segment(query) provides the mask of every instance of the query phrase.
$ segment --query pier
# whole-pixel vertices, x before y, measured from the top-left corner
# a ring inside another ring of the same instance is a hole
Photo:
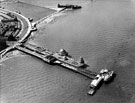
[[[16,34],[15,33],[16,38],[17,36],[20,38],[16,40],[18,41],[11,42],[10,41],[8,45],[9,47],[5,49],[0,52],[0,59],[2,60],[3,57],[9,52],[17,49],[18,50],[25,53],[33,56],[42,60],[47,63],[51,65],[58,65],[66,68],[80,74],[85,76],[93,80],[92,81],[90,84],[90,90],[88,93],[88,94],[93,95],[97,89],[97,88],[102,81],[106,82],[110,80],[113,76],[114,72],[105,68],[101,69],[102,70],[98,73],[92,71],[88,68],[89,66],[89,65],[85,63],[84,59],[82,57],[77,61],[70,55],[69,54],[66,50],[62,49],[58,52],[53,52],[49,50],[46,48],[30,44],[26,43],[26,42],[33,31],[37,30],[37,25],[43,22],[47,21],[51,18],[57,16],[60,12],[64,12],[64,8],[62,11],[58,11],[52,14],[37,21],[38,22],[31,23],[29,19],[20,14],[6,10],[3,11],[12,13],[18,18],[19,22],[18,26],[19,28]],[[26,27],[28,29],[23,29]]]
[[[87,92],[89,95],[93,95],[94,94],[101,83],[103,80],[103,82],[107,82],[111,80],[114,76],[114,71],[111,71],[105,68],[103,69],[98,73],[91,71],[88,69],[86,68],[89,67],[85,62],[83,58],[81,57],[79,61],[77,61],[70,56],[66,50],[62,49],[58,52],[53,52],[47,49],[48,48],[41,47],[34,45],[26,43],[28,44],[21,43],[23,44],[17,45],[15,47],[16,49],[23,52],[38,58],[49,64],[54,65],[58,65],[66,68],[80,74],[85,76],[93,80],[92,81],[90,84],[90,88],[89,86],[90,90]]]
[[[94,79],[95,77],[98,73],[94,72],[91,71],[86,68],[89,66],[84,63],[81,63],[75,60],[71,57],[67,55],[62,55],[58,52],[52,52],[46,48],[40,47],[34,45],[28,44],[23,44],[25,45],[20,45],[15,47],[17,50],[18,48],[18,50],[33,56],[38,58],[44,61],[49,64],[54,65],[59,65],[73,71],[81,74],[89,78]]]

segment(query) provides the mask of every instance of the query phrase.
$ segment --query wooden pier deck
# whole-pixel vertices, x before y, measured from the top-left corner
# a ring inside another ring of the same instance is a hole
[[[42,47],[34,46],[27,44],[28,45],[24,45],[16,46],[16,50],[17,48],[18,50],[31,55],[36,57],[44,61],[49,64],[53,64],[62,66],[71,70],[87,77],[92,79],[99,73],[93,72],[89,70],[85,67],[81,67],[81,65],[79,68],[79,63],[72,58],[68,58],[68,63],[67,60],[61,59],[63,56],[57,56],[59,54],[57,53],[58,52],[54,53],[45,48],[44,49],[43,51],[40,50],[39,52],[39,48],[43,48]],[[57,55],[55,55],[56,53]],[[78,68],[77,66],[78,64]]]

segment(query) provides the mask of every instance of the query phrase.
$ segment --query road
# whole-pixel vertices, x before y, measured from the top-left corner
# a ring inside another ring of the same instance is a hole
[[[53,18],[58,15],[62,12],[65,12],[62,10],[58,11],[52,14],[40,19],[40,20],[37,21],[33,23],[30,22],[29,19],[22,15],[18,13],[8,10],[0,8],[0,11],[5,14],[9,12],[16,16],[17,16],[18,20],[20,21],[22,26],[21,30],[17,36],[19,37],[19,40],[18,41],[14,43],[15,44],[1,51],[0,54],[1,55],[0,58],[1,58],[9,51],[13,49],[18,45],[19,45],[24,42],[26,42],[24,41],[28,38],[26,37],[29,37],[32,31],[36,30],[36,27],[35,26],[41,23],[46,21],[46,23],[49,19]]]
[[[5,14],[2,16],[8,17],[4,15],[9,12],[16,16],[17,16],[18,20],[20,21],[22,26],[21,30],[17,36],[19,36],[20,39],[11,46],[1,51],[0,54],[1,55],[0,58],[1,58],[9,51],[13,49],[14,49],[15,46],[20,45],[20,43],[24,42],[27,37],[28,37],[32,30],[32,26],[28,19],[29,18],[27,18],[22,15],[15,12],[3,9],[0,8],[1,13]]]

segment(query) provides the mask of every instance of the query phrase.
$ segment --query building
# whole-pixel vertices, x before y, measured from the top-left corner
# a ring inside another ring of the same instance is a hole
[[[0,21],[0,36],[4,36],[4,34],[6,31],[6,29],[4,23]]]

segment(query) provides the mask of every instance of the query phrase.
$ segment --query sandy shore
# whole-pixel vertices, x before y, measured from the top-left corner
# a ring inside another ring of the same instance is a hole
[[[5,2],[1,3],[1,6],[5,8],[6,9],[13,11],[21,12],[22,14],[23,15],[27,17],[33,18],[34,21],[33,22],[38,20],[55,12],[57,11],[48,8],[37,6],[33,6],[35,5],[28,4],[21,2],[13,2],[13,0],[12,1],[8,0],[7,1],[11,3],[7,3]],[[4,49],[6,46],[1,40],[0,46],[0,50]]]

